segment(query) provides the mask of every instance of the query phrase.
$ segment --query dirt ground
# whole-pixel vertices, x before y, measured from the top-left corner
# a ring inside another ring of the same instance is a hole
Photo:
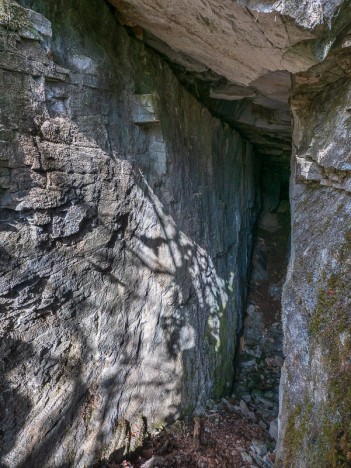
[[[148,439],[142,448],[130,458],[119,462],[112,460],[101,463],[100,467],[105,468],[157,468],[169,467],[176,468],[204,468],[219,467],[224,468],[269,467],[273,466],[275,456],[273,452],[274,442],[266,431],[260,425],[244,415],[238,401],[223,399],[218,406],[201,417],[195,417],[191,423],[177,422],[169,428],[163,430],[155,436]]]

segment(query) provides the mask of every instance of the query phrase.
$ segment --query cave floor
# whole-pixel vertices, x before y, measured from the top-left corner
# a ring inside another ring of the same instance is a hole
[[[287,268],[290,227],[290,215],[288,201],[281,203],[275,213],[265,213],[259,219],[256,244],[254,249],[252,269],[247,311],[244,323],[236,365],[236,379],[234,391],[236,397],[245,401],[254,411],[256,417],[270,432],[273,437],[277,437],[277,419],[279,407],[279,385],[281,370],[283,364],[281,306],[281,296]]]
[[[222,399],[220,403],[214,405],[213,409],[208,411],[201,418],[195,417],[191,424],[179,421],[144,443],[144,447],[136,454],[128,459],[118,463],[112,460],[98,465],[102,468],[124,468],[128,467],[139,468],[163,468],[167,467],[178,468],[209,468],[213,467],[230,468],[265,467],[273,467],[275,456],[274,451],[274,442],[260,425],[244,414],[239,402],[232,399]]]

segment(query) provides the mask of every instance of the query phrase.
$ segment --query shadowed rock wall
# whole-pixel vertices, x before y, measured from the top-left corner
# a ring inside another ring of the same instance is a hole
[[[246,292],[252,228],[259,203],[255,191],[255,167],[252,147],[235,132],[215,118],[181,87],[165,63],[139,43],[129,38],[103,2],[97,0],[66,2],[22,1],[29,11],[12,2],[0,3],[0,204],[1,208],[0,307],[1,312],[0,447],[2,466],[84,466],[116,450],[133,450],[145,429],[198,410],[209,396],[215,397],[231,388],[234,350]]]

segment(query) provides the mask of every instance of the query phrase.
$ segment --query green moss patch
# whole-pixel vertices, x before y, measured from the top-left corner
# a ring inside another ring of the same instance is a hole
[[[343,466],[351,466],[351,314],[348,301],[350,282],[350,273],[344,269],[337,274],[332,274],[326,283],[326,287],[319,289],[317,305],[310,322],[311,346],[312,355],[317,346],[322,352],[320,366],[328,377],[327,401],[321,404],[314,418],[313,426],[319,425],[319,429],[314,446],[311,450],[311,463],[321,463],[321,459],[326,461],[324,466],[332,467]],[[341,256],[345,257],[344,247],[341,251]],[[342,265],[347,268],[347,262]],[[307,426],[306,431],[311,429]]]

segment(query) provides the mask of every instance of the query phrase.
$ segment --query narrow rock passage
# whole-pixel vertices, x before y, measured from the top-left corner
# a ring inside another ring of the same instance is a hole
[[[277,425],[280,371],[283,363],[282,344],[281,303],[281,294],[287,268],[290,222],[289,201],[281,200],[275,212],[264,212],[259,219],[249,294],[247,312],[244,323],[243,332],[240,342],[240,349],[237,361],[237,375],[235,389],[235,395],[245,403],[252,414],[253,421],[257,422],[264,428],[269,430],[272,437],[277,438]]]
[[[236,364],[236,379],[234,387],[234,393],[231,398],[224,398],[219,402],[208,401],[207,408],[201,416],[187,422],[178,421],[147,441],[142,448],[123,461],[113,457],[97,466],[107,468],[119,468],[126,467],[149,468],[153,467],[206,468],[216,467],[235,468],[257,467],[268,468],[273,467],[275,459],[275,442],[277,435],[277,425],[280,373],[283,362],[281,312],[281,295],[287,269],[290,228],[290,208],[288,198],[287,181],[289,177],[288,171],[280,172],[276,168],[276,173],[267,181],[263,183],[263,203],[262,212],[258,220],[248,297],[248,304]]]

